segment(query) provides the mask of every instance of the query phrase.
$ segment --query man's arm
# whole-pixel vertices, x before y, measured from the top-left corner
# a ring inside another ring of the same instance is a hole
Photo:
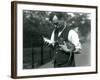
[[[74,32],[76,31],[71,30],[69,33],[68,38],[69,41],[73,43],[71,44],[74,44],[75,48],[74,52],[80,52],[81,50],[81,42],[80,44],[78,33]]]

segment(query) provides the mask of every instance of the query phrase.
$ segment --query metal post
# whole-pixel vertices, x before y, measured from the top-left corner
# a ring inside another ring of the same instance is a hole
[[[41,49],[41,66],[43,63],[43,42],[42,40]],[[42,38],[42,37],[41,36],[41,38]]]
[[[34,68],[34,48],[32,46],[32,68]]]

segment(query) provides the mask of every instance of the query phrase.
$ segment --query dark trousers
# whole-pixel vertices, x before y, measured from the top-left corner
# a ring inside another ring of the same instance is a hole
[[[75,67],[75,65],[74,54],[73,52],[71,56],[69,51],[68,53],[60,53],[56,54],[54,62],[54,67]]]

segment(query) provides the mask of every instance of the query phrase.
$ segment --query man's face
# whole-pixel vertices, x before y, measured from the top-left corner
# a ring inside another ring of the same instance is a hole
[[[77,33],[79,31],[79,27],[76,27],[75,30]]]
[[[64,22],[60,22],[56,23],[55,27],[60,31],[64,28]]]

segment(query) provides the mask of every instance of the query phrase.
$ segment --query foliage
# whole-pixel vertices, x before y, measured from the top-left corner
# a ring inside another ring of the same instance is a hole
[[[54,28],[53,22],[53,18],[55,14],[58,18],[58,19],[63,20],[67,23],[67,27],[69,27],[70,29],[70,27],[75,25],[73,25],[74,23],[77,24],[79,27],[80,33],[79,33],[82,38],[82,39],[86,39],[87,35],[90,33],[91,27],[90,28],[91,20],[88,18],[90,18],[90,14],[88,13],[77,13],[61,12],[57,12],[37,11],[28,10],[24,10],[23,13],[23,43],[24,41],[23,46],[26,47],[39,46],[41,45],[43,40],[42,41],[42,36],[46,36],[46,37],[50,38],[51,33]]]

